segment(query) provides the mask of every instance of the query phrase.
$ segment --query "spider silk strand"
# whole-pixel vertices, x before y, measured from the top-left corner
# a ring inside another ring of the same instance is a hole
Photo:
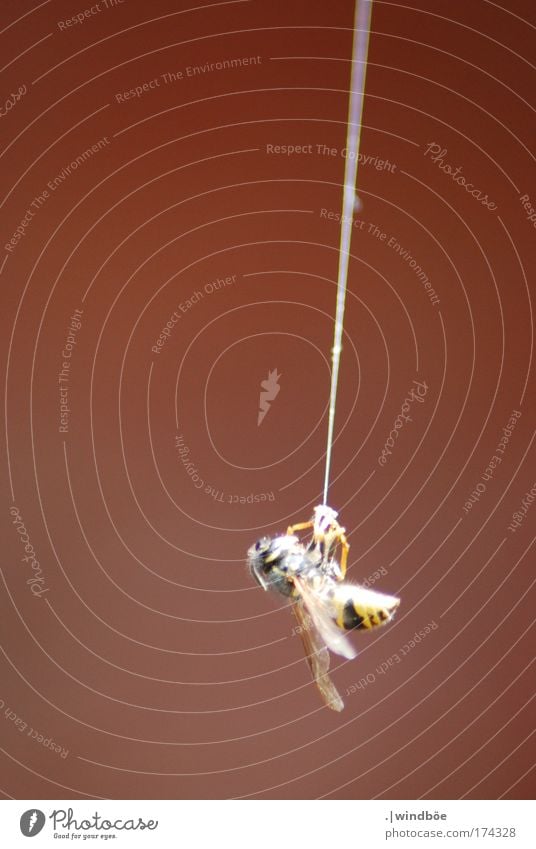
[[[338,268],[336,310],[333,345],[330,396],[323,503],[327,504],[329,482],[332,453],[338,379],[342,341],[345,303],[353,219],[356,202],[356,185],[367,62],[372,4],[373,0],[356,0],[353,37],[352,62],[348,116],[345,166]]]

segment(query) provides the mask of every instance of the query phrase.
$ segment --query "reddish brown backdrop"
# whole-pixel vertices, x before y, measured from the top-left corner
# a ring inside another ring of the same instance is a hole
[[[256,537],[307,519],[321,498],[339,226],[330,213],[340,212],[354,3],[262,0],[99,3],[76,24],[64,22],[92,7],[56,0],[39,3],[6,1],[2,5],[2,204],[1,303],[5,396],[1,692],[1,788],[5,798],[317,798],[525,798],[531,796],[531,660],[534,452],[533,298],[529,274],[534,256],[534,133],[533,4],[527,0],[504,3],[421,0],[374,3],[359,177],[360,208],[354,230],[330,503],[339,510],[351,541],[350,577],[401,596],[399,616],[386,630],[360,638],[357,660],[332,659],[333,677],[347,704],[340,716],[322,708],[308,673],[289,610],[251,584],[244,554]],[[261,425],[256,424],[261,383],[276,368],[281,389]],[[415,379],[427,388],[394,438],[389,436]],[[452,178],[448,166],[473,186],[473,195]],[[72,315],[82,320],[69,340]]]

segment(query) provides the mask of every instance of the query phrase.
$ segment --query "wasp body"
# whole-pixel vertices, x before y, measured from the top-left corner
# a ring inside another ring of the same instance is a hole
[[[399,604],[398,598],[373,591],[345,580],[347,558],[349,547],[344,530],[336,520],[337,513],[327,506],[315,507],[315,515],[313,521],[289,527],[285,535],[261,538],[248,550],[248,563],[252,575],[264,589],[276,592],[288,598],[296,615],[308,662],[314,679],[326,704],[334,710],[342,710],[343,702],[328,675],[329,663],[328,649],[349,659],[355,657],[357,653],[344,631],[371,629],[389,622]],[[312,528],[312,537],[308,545],[302,544],[294,532]],[[337,544],[342,550],[340,564],[334,555]]]

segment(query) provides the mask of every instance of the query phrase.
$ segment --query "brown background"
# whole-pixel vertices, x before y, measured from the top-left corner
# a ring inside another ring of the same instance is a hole
[[[250,796],[272,798],[525,798],[531,796],[531,571],[535,506],[513,534],[507,527],[534,481],[534,384],[530,269],[536,232],[519,200],[527,192],[536,206],[532,157],[534,3],[434,0],[374,3],[361,152],[397,166],[383,171],[364,164],[359,172],[362,229],[354,232],[330,501],[350,533],[350,578],[359,581],[385,569],[375,587],[401,596],[400,613],[390,628],[357,638],[361,654],[352,663],[333,657],[333,677],[347,704],[340,716],[322,708],[307,671],[289,609],[251,584],[244,552],[258,536],[307,519],[321,498],[339,227],[319,210],[340,211],[353,4],[298,0],[209,3],[128,0],[62,32],[56,23],[89,7],[71,2],[20,3],[2,2],[2,98],[26,84],[27,94],[2,119],[2,244],[9,241],[34,197],[83,151],[106,136],[110,143],[71,173],[39,210],[13,253],[1,252],[2,349],[7,368],[1,683],[1,788],[5,798],[221,798]],[[70,315],[84,310],[71,365],[69,433],[59,434],[58,378]],[[34,599],[9,509],[14,502],[22,514],[49,592]],[[415,378],[429,387],[382,469],[377,459]],[[502,460],[482,497],[466,515],[463,506],[489,463],[513,409],[522,413]],[[488,210],[423,154],[431,141],[446,149],[445,159],[498,206]],[[255,55],[258,64],[201,74],[164,85],[161,75],[196,65]],[[260,427],[257,423],[260,383],[274,367],[281,373],[279,394]],[[204,294],[181,318],[158,356],[151,350],[170,315],[198,289]],[[391,236],[422,266],[440,300],[434,305],[408,263],[386,243]],[[313,153],[288,156],[266,153],[268,144],[313,145]],[[190,479],[174,444],[181,433],[199,478]],[[161,85],[121,104],[114,96],[156,78]],[[27,735],[31,727],[70,751],[65,759]],[[228,503],[229,496],[274,493],[267,503]],[[438,627],[403,655],[412,635],[434,621]],[[235,282],[208,295],[204,284],[233,274]],[[317,154],[316,144],[337,148],[337,156]],[[12,712],[29,726],[18,731]]]

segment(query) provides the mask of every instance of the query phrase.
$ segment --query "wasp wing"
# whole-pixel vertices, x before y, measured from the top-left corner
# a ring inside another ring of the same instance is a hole
[[[295,585],[299,592],[307,611],[324,642],[330,650],[349,659],[356,657],[357,652],[350,641],[338,627],[333,620],[333,610],[326,601],[324,596],[321,596],[311,588],[306,580],[296,576],[294,580]]]
[[[329,663],[329,653],[314,625],[311,616],[307,615],[307,611],[301,599],[298,599],[293,606],[293,610],[299,625],[299,631],[304,648],[307,662],[313,678],[326,705],[332,709],[339,712],[343,709],[344,704],[336,688],[328,675]]]

